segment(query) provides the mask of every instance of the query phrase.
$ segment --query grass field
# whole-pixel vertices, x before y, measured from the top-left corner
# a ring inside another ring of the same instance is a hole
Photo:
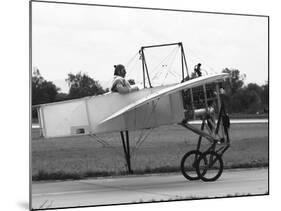
[[[33,128],[32,133],[32,176],[33,180],[57,179],[77,179],[92,176],[97,176],[118,175],[127,173],[121,140],[119,133],[103,134],[98,136],[109,145],[105,146],[92,137],[87,136],[49,139],[43,139],[39,137],[39,131]],[[130,135],[130,142],[132,153],[132,168],[134,172],[140,174],[145,173],[170,172],[179,171],[180,160],[185,153],[196,148],[198,136],[180,126],[174,125],[170,126],[164,126],[154,129],[140,147],[136,148],[136,144],[141,131],[136,131]],[[225,168],[268,166],[268,124],[233,124],[230,131],[231,141],[231,146],[223,157]],[[207,146],[208,142],[205,139],[203,148]]]

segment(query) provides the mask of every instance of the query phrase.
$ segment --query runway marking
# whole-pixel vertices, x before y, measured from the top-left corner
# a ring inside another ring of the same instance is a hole
[[[255,124],[264,123],[268,123],[268,119],[230,119],[230,123],[233,124],[250,124],[248,123]],[[190,124],[200,124],[203,122],[199,120],[195,120],[193,121],[189,121]]]
[[[268,119],[230,119],[230,123],[233,124],[239,124],[254,123],[268,123]],[[193,121],[189,121],[190,124],[200,124],[203,122],[199,120],[195,120]],[[40,126],[39,124],[32,124],[32,128],[34,129],[38,128],[39,130]]]

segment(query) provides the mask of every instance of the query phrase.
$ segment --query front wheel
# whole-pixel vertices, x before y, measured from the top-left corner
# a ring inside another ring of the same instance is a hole
[[[196,180],[200,179],[196,171],[198,159],[202,156],[202,152],[201,152],[197,150],[193,150],[188,152],[183,156],[183,157],[181,161],[181,171],[184,177],[189,180]],[[205,161],[203,157],[202,162],[204,162]]]
[[[213,151],[209,151],[202,154],[201,154],[200,158],[198,158],[197,166],[196,167],[196,171],[200,179],[206,182],[214,181],[218,179],[221,175],[223,170],[223,161],[220,155],[217,153]]]

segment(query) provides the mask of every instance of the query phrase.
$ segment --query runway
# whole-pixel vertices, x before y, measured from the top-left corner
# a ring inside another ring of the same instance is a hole
[[[175,200],[200,198],[219,197],[241,195],[249,195],[264,194],[268,192],[268,168],[262,168],[260,169],[245,169],[225,170],[220,178],[214,182],[190,181],[186,180],[181,174],[143,175],[139,176],[128,176],[108,178],[103,178],[69,181],[37,182],[32,184],[32,208],[37,209],[82,206],[129,203]]]

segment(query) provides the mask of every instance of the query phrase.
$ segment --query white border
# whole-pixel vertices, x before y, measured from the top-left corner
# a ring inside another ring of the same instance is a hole
[[[29,65],[28,24],[28,0],[1,1],[0,17],[1,25],[0,53],[1,63],[1,122],[1,151],[0,155],[1,169],[0,177],[1,185],[1,210],[27,210],[28,202],[28,186],[29,160],[28,156],[29,150],[28,144],[29,134],[29,78],[28,69]],[[99,4],[113,4],[133,6],[156,7],[175,9],[194,10],[269,15],[271,20],[271,33],[270,40],[271,44],[270,93],[271,98],[270,117],[270,142],[271,146],[270,159],[270,175],[271,181],[270,192],[271,196],[205,200],[132,205],[122,206],[67,209],[70,210],[84,210],[111,210],[124,211],[152,209],[153,210],[206,210],[210,209],[223,210],[268,210],[275,207],[280,207],[280,148],[280,137],[277,133],[279,129],[280,105],[280,71],[280,23],[281,17],[278,1],[252,1],[238,0],[228,1],[218,0],[206,1],[198,0],[194,1],[168,0],[144,0],[140,1],[134,0],[103,0],[81,1],[77,0],[74,2],[87,2]]]

